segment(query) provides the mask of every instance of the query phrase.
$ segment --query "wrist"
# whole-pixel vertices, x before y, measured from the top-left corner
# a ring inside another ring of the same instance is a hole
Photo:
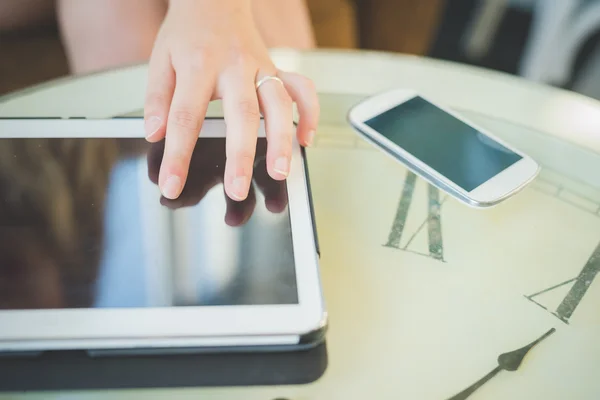
[[[166,0],[169,9],[181,9],[187,12],[193,10],[203,10],[207,12],[218,10],[246,10],[251,11],[252,0]]]

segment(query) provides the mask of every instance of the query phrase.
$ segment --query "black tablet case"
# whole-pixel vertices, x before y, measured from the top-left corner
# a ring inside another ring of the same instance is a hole
[[[326,345],[323,343],[309,350],[286,352],[207,353],[203,354],[117,356],[90,357],[85,351],[67,351],[49,352],[33,357],[0,357],[0,392],[66,390],[197,387],[277,385],[306,384],[319,379],[325,371],[328,363]]]
[[[0,355],[0,392],[71,390],[153,388],[278,385],[307,384],[319,379],[324,373],[328,364],[326,344],[324,341],[314,347],[300,350],[211,352],[195,354],[90,356],[87,351],[50,351],[34,355],[16,356]],[[320,254],[306,152],[304,148],[300,148],[304,163],[315,242],[318,255]],[[322,337],[325,332],[315,332],[315,338]]]

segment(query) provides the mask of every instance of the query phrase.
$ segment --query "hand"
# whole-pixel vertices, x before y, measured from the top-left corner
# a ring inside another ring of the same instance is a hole
[[[314,86],[310,80],[300,75],[277,70],[270,59],[268,52],[253,22],[250,0],[170,0],[169,10],[156,40],[150,61],[145,111],[147,141],[156,142],[166,138],[164,153],[158,179],[161,191],[166,198],[175,199],[180,195],[188,176],[190,161],[210,100],[222,99],[227,128],[226,154],[227,160],[223,175],[225,190],[230,199],[243,202],[247,197],[250,189],[261,110],[265,118],[268,146],[266,160],[268,173],[272,179],[284,180],[289,173],[292,141],[294,132],[292,101],[296,102],[301,117],[296,132],[300,145],[311,145],[319,115],[318,100]],[[255,83],[263,77],[277,75],[284,85],[275,80],[268,80],[256,91]]]
[[[196,144],[191,158],[188,178],[185,187],[177,199],[161,198],[161,204],[172,209],[195,206],[201,201],[212,188],[223,182],[223,171],[225,163],[225,147],[223,141],[219,139],[203,139],[201,143]],[[287,195],[284,182],[274,180],[267,174],[264,157],[260,157],[254,168],[254,181],[265,197],[266,208],[273,213],[281,213],[287,206]],[[226,195],[227,207],[225,222],[231,226],[239,226],[245,224],[251,216],[256,205],[256,198],[254,189],[251,184],[246,200],[240,202],[232,200]],[[148,155],[148,174],[151,181],[158,185],[160,171],[165,145],[164,140],[151,146]],[[264,150],[259,143],[259,152],[264,155]]]

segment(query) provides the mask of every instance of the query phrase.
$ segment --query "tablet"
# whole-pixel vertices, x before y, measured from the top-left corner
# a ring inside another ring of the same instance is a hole
[[[178,200],[164,199],[156,183],[164,144],[145,142],[142,118],[119,118],[103,120],[67,119],[0,119],[0,348],[0,352],[26,352],[79,349],[95,351],[202,351],[210,349],[305,348],[318,344],[324,337],[326,314],[319,276],[318,251],[304,151],[294,139],[291,171],[286,181],[275,181],[267,174],[265,161],[267,143],[263,123],[259,130],[251,194],[242,202],[233,202],[226,197],[222,183],[225,159],[225,120],[207,118],[199,135],[185,188]]]

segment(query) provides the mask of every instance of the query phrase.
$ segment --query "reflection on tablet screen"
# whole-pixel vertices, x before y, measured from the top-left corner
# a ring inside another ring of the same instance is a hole
[[[224,192],[222,182],[225,160],[225,138],[201,138],[196,146],[186,186],[179,199],[172,201],[162,198],[156,184],[164,143],[150,145],[141,139],[0,139],[0,309],[119,307],[143,307],[296,304],[298,300],[286,184],[269,178],[265,166],[266,139],[258,138],[253,187],[247,200],[239,203],[229,200]]]

